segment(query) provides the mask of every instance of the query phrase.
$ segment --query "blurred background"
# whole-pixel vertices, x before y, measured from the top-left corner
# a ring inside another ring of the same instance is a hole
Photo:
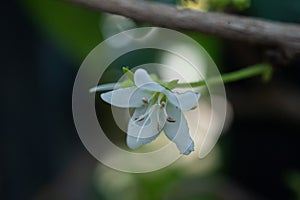
[[[209,53],[221,72],[228,72],[261,62],[270,61],[274,63],[274,74],[271,82],[263,83],[259,77],[232,83],[226,85],[227,98],[231,105],[233,118],[229,126],[221,136],[216,147],[205,159],[200,160],[196,156],[184,157],[170,166],[158,171],[145,174],[131,174],[115,171],[102,165],[88,153],[78,137],[73,122],[71,105],[73,84],[79,66],[88,53],[104,39],[123,30],[146,25],[138,24],[128,19],[105,14],[96,13],[81,7],[53,0],[31,0],[21,1],[13,0],[2,2],[1,7],[1,58],[2,64],[0,76],[1,97],[0,144],[1,155],[0,174],[0,199],[7,200],[33,199],[37,200],[52,199],[64,200],[137,199],[202,199],[207,200],[230,199],[300,199],[300,75],[300,58],[287,62],[282,62],[278,56],[266,51],[265,47],[241,42],[223,40],[210,36],[193,33],[186,33],[200,43]],[[285,22],[300,23],[300,2],[296,0],[283,1],[279,0],[266,1],[254,0],[208,0],[197,5],[181,2],[182,6],[186,6],[203,12],[209,10],[263,18]],[[105,78],[99,82],[114,82],[122,75],[121,66],[126,65],[133,66],[154,61],[148,58],[153,56],[152,50],[129,55],[106,72]],[[102,122],[113,133],[107,137],[120,146],[124,145],[125,135],[118,132],[110,122]],[[97,111],[110,114],[110,107],[96,99]],[[179,3],[172,0],[159,1],[174,5]]]

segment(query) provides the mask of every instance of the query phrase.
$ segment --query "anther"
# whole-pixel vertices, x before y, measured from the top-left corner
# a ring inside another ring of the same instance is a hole
[[[148,99],[144,98],[142,98],[142,102],[145,104],[149,104],[149,103]]]
[[[144,120],[144,117],[137,117],[136,116],[135,121],[140,121]]]
[[[160,107],[161,109],[165,107],[165,102],[161,102]]]
[[[176,120],[170,117],[167,117],[166,121],[167,119],[167,121],[172,123],[176,122]]]

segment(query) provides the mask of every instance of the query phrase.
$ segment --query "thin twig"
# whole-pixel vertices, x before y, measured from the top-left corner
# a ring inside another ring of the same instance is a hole
[[[67,1],[85,6],[97,11],[110,13],[125,16],[140,22],[145,22],[157,26],[180,30],[185,30],[198,32],[206,34],[214,35],[219,37],[233,40],[237,40],[259,44],[267,45],[273,47],[279,48],[284,51],[284,53],[291,57],[300,52],[300,25],[294,24],[275,22],[247,17],[237,16],[221,13],[205,12],[201,12],[184,9],[179,9],[174,6],[158,3],[139,0],[65,0]]]

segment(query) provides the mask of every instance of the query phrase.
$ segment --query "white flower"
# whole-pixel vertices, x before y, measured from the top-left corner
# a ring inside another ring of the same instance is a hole
[[[194,143],[189,134],[188,124],[182,111],[190,110],[196,107],[201,94],[190,91],[183,93],[174,93],[161,85],[153,81],[147,72],[143,69],[138,69],[134,74],[134,82],[135,86],[124,88],[119,88],[115,90],[101,94],[101,98],[106,102],[118,107],[125,108],[134,108],[134,112],[128,124],[127,137],[127,144],[131,149],[135,149],[143,144],[147,144],[153,140],[163,131],[167,137],[175,143],[181,154],[187,155],[194,150]],[[107,88],[102,86],[101,88]]]

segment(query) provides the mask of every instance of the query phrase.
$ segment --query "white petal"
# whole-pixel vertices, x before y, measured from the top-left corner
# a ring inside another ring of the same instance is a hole
[[[189,130],[187,122],[183,114],[180,109],[176,108],[174,105],[168,104],[167,107],[167,114],[172,118],[176,120],[175,122],[169,122],[167,121],[164,127],[164,131],[167,137],[175,143],[181,154],[187,155],[191,153],[190,152],[194,151],[194,143],[192,139],[189,134]]]
[[[136,86],[144,90],[154,91],[156,92],[160,92],[166,89],[159,84],[153,81],[151,77],[149,75],[146,70],[142,69],[139,69],[135,71],[134,76],[134,81]]]
[[[167,99],[169,102],[177,107],[179,107],[179,102],[177,96],[172,91],[168,90],[164,91],[165,95],[166,93]]]
[[[127,134],[131,136],[139,139],[152,137],[160,133],[166,122],[166,118],[163,111],[158,104],[153,104],[155,105],[148,105],[151,106],[147,109],[146,113],[149,113],[141,117],[144,110],[144,106],[140,108],[135,109],[135,111],[132,117],[129,122]]]
[[[145,84],[151,83],[155,83],[154,82],[147,72],[146,70],[142,69],[137,69],[134,74],[134,81],[137,87],[141,86]]]
[[[139,86],[140,89],[150,91],[157,92],[161,92],[166,93],[164,92],[166,89],[164,87],[157,83],[153,82],[154,83],[149,83]]]
[[[106,83],[108,84],[103,84],[92,88],[88,91],[91,93],[99,91],[105,91],[110,90],[117,89],[121,86],[117,83]]]
[[[126,142],[128,147],[132,149],[135,149],[142,145],[142,144],[141,140],[136,140],[138,139],[129,135],[127,135]]]
[[[132,115],[130,120],[129,123],[134,122],[138,125],[141,126],[144,124],[145,120],[134,120],[136,119],[144,115],[145,115],[146,111],[152,106],[150,105],[144,105],[140,107],[139,107],[134,110],[133,115]],[[147,126],[150,122],[150,119],[146,124]],[[133,135],[131,136],[135,136],[137,135]]]
[[[167,92],[167,96],[169,101],[174,105],[176,106],[182,110],[190,110],[193,108],[197,106],[199,98],[200,98],[200,93],[196,93],[191,91],[186,91],[188,92],[181,93],[177,93]]]
[[[130,87],[128,88],[122,88],[105,93],[101,94],[101,98],[106,102],[115,106],[123,108],[127,108],[131,107],[132,108],[139,107],[145,104],[142,99],[147,99],[151,97],[152,93],[151,92],[143,91],[136,87]]]
[[[128,147],[132,149],[136,149],[137,148],[143,144],[145,144],[149,143],[155,139],[156,139],[156,137],[160,134],[157,134],[153,136],[148,138],[138,138],[128,135],[127,134],[126,142]]]

